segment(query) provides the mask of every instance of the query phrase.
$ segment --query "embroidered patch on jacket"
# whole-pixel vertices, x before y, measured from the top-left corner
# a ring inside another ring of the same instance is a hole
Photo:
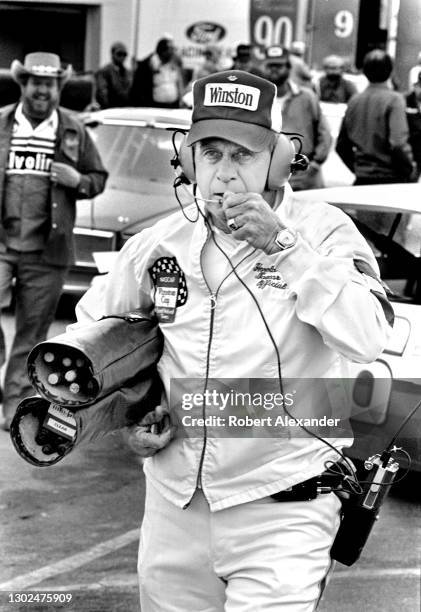
[[[256,286],[260,289],[263,289],[268,286],[280,289],[287,289],[287,284],[275,266],[264,266],[260,263],[257,263],[254,268],[255,276],[257,280]]]
[[[186,303],[188,294],[185,276],[176,259],[172,257],[163,257],[156,260],[153,265],[148,269],[155,287],[155,312],[160,322],[172,322],[175,320],[176,308],[182,306]]]

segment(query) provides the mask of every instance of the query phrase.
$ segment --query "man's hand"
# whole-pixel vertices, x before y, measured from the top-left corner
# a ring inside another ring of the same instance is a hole
[[[73,167],[61,162],[53,162],[51,166],[51,171],[50,178],[51,182],[60,185],[76,189],[79,186],[81,178],[81,174],[75,169]]]
[[[171,440],[174,436],[176,428],[172,425],[169,413],[161,406],[157,406],[154,410],[147,413],[141,422],[125,430],[125,439],[133,451],[137,454],[143,457],[148,457],[153,455],[163,449]]]
[[[223,194],[222,206],[227,219],[227,225],[231,230],[234,237],[239,240],[245,240],[252,246],[262,250],[268,254],[275,252],[280,249],[275,247],[274,239],[279,231],[283,226],[279,218],[270,206],[260,194],[247,192],[243,193],[233,193],[228,191]]]

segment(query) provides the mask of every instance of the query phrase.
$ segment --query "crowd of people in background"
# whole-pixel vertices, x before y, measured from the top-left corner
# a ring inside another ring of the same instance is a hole
[[[288,49],[275,45],[256,55],[253,45],[242,43],[238,45],[233,58],[223,57],[221,48],[217,44],[204,47],[202,61],[192,70],[186,70],[171,37],[167,36],[158,41],[154,52],[140,61],[133,62],[131,69],[125,66],[128,56],[126,46],[120,42],[114,43],[111,49],[111,62],[96,73],[96,102],[100,108],[123,106],[143,106],[173,108],[190,107],[192,99],[192,85],[197,79],[225,69],[242,70],[268,79],[276,85],[278,102],[283,116],[282,131],[302,134],[302,152],[310,159],[309,172],[297,174],[292,180],[294,190],[323,187],[321,168],[332,146],[332,138],[319,102],[352,105],[344,117],[338,151],[346,165],[356,173],[356,183],[366,180],[359,173],[360,159],[371,158],[377,172],[371,173],[376,182],[391,180],[410,181],[417,180],[421,174],[421,52],[416,64],[409,72],[409,91],[401,93],[397,91],[392,59],[383,51],[374,49],[376,67],[372,76],[373,56],[369,53],[364,60],[363,73],[367,78],[364,94],[359,92],[352,75],[347,75],[348,59],[337,55],[330,55],[323,59],[322,72],[315,73],[305,61],[305,43],[295,40]],[[390,172],[390,158],[401,168]],[[365,136],[375,130],[376,137],[370,141]],[[358,121],[354,123],[352,118],[357,113]],[[393,136],[397,128],[399,132],[397,139]],[[371,106],[367,120],[367,104]],[[345,134],[348,139],[345,146]]]

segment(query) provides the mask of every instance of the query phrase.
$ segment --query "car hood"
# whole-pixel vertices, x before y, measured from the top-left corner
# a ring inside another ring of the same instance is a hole
[[[84,228],[124,232],[130,234],[135,233],[141,229],[150,226],[160,218],[173,211],[177,210],[178,206],[171,186],[153,185],[148,184],[148,188],[137,192],[119,189],[107,188],[105,192],[91,200],[78,200],[76,226]]]
[[[294,192],[294,202],[306,201],[327,202],[343,209],[350,208],[350,207],[368,211],[370,210],[395,213],[420,213],[421,187],[421,183],[396,183],[394,184],[385,184],[352,186],[340,186]]]

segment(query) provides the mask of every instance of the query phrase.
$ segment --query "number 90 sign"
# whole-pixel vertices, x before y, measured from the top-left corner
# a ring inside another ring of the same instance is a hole
[[[289,48],[291,44],[293,36],[293,25],[290,18],[283,16],[279,17],[275,22],[269,15],[260,15],[255,22],[253,31],[255,43],[267,47],[273,45],[278,45]]]
[[[334,20],[334,34],[339,38],[347,38],[352,34],[354,26],[354,18],[351,12],[347,10],[341,10],[336,13]]]

